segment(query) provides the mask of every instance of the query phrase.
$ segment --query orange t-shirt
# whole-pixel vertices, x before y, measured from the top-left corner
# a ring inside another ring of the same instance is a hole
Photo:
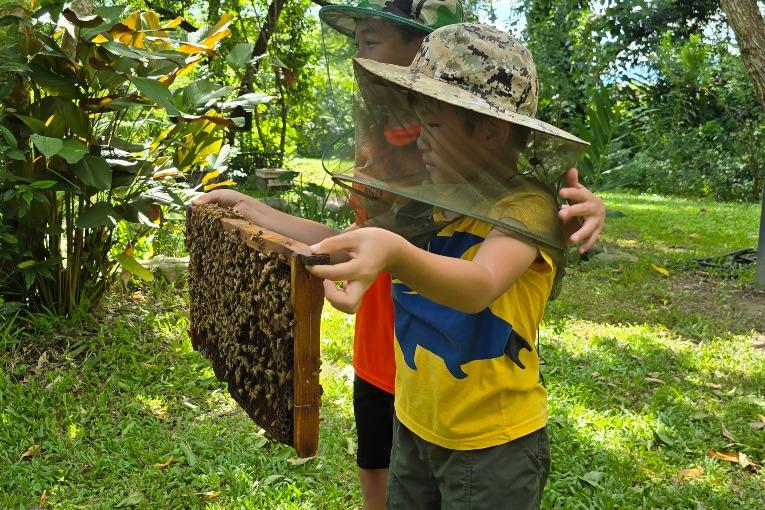
[[[360,378],[392,394],[394,393],[395,373],[395,363],[393,342],[394,316],[394,310],[391,291],[391,276],[387,273],[381,273],[364,295],[356,315],[355,328],[353,365],[356,373]]]
[[[395,374],[395,362],[393,341],[394,335],[394,310],[391,287],[391,276],[387,273],[381,273],[366,292],[356,313],[353,363],[356,374],[362,379],[387,392],[394,394]],[[371,165],[366,171],[374,175],[393,170],[412,173],[412,166],[419,168],[420,164],[416,146],[411,145],[416,141],[421,129],[418,124],[408,126],[392,127],[385,126],[381,131],[371,126],[367,134],[367,145],[357,159],[357,164],[362,166]],[[362,203],[352,195],[351,204],[357,215],[356,222],[360,223],[368,219]],[[390,149],[393,147],[404,148],[402,152]]]

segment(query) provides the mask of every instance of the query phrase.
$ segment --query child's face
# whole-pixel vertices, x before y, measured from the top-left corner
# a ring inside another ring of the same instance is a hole
[[[435,105],[431,104],[424,107],[415,103],[415,111],[422,125],[422,129],[417,144],[422,154],[422,160],[434,183],[451,183],[474,180],[482,171],[484,152],[479,130],[469,131],[464,118],[459,115],[456,108],[445,103]]]
[[[422,40],[416,40],[405,42],[400,32],[390,23],[377,19],[358,19],[356,23],[355,35],[356,57],[369,59],[385,63],[403,66],[409,66],[414,58]]]

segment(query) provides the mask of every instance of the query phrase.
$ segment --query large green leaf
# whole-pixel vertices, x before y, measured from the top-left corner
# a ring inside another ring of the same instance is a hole
[[[33,61],[29,64],[30,72],[29,76],[32,82],[43,88],[51,93],[62,97],[71,98],[79,97],[81,94],[80,90],[76,85],[75,76],[62,76],[38,63]]]
[[[130,79],[140,91],[141,95],[161,106],[167,111],[169,115],[178,115],[181,113],[175,104],[173,97],[168,88],[156,80],[132,76]]]
[[[205,79],[195,81],[187,86],[183,90],[183,102],[189,110],[204,109],[209,108],[215,100],[225,96],[234,90],[234,87],[224,87],[219,84]]]
[[[43,134],[45,130],[44,122],[39,119],[19,114],[15,114],[15,116],[31,129],[33,133],[39,134]]]
[[[101,157],[86,155],[72,167],[73,172],[85,185],[90,186],[99,190],[103,190],[110,189],[112,184],[112,170],[108,163]]]
[[[133,47],[114,41],[108,41],[100,46],[115,55],[131,58],[142,62],[146,62],[150,60],[168,60],[179,66],[184,66],[186,57],[183,53],[172,51],[161,51],[153,52]]]
[[[142,266],[131,256],[125,253],[121,253],[115,257],[118,262],[124,269],[133,274],[146,281],[154,281],[154,276],[150,271]]]
[[[72,101],[68,100],[62,100],[61,103],[62,114],[66,122],[67,127],[75,134],[81,137],[88,137],[88,126],[89,124],[87,116],[84,110]]]
[[[0,124],[0,134],[5,141],[5,143],[8,147],[17,148],[18,146],[17,141],[11,131],[4,126]]]
[[[257,105],[266,103],[272,101],[275,97],[259,92],[245,94],[231,101],[224,103],[221,107],[222,109],[227,110],[235,108],[239,106],[243,107],[246,111],[251,111],[255,109]]]
[[[57,154],[63,148],[63,140],[56,138],[52,138],[35,134],[30,137],[31,141],[43,156],[49,158]]]
[[[234,45],[230,52],[225,57],[226,61],[233,67],[237,69],[244,68],[252,58],[252,54],[254,45],[250,43],[242,42]]]
[[[104,202],[99,202],[94,204],[82,211],[77,220],[76,224],[78,228],[94,228],[100,226],[115,226],[121,218],[119,214],[111,204]]]
[[[88,152],[88,147],[80,141],[75,139],[64,140],[62,149],[58,150],[58,155],[70,164],[74,164],[81,160]]]

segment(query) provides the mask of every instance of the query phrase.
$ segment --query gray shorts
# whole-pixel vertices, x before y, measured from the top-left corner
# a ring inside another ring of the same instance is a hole
[[[387,508],[398,510],[445,510],[492,509],[532,510],[540,508],[542,493],[549,472],[550,462],[549,442],[546,427],[510,442],[492,447],[474,450],[452,450],[435,445],[419,438],[394,418],[393,445],[387,493]]]

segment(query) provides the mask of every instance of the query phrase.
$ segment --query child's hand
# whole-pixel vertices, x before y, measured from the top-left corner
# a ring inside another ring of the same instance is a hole
[[[583,253],[590,249],[597,240],[603,228],[605,220],[605,206],[602,201],[589,190],[578,182],[578,171],[574,167],[565,174],[565,186],[560,190],[559,195],[570,203],[559,211],[559,216],[563,222],[568,239],[573,243],[581,243],[578,249],[579,253]]]
[[[251,197],[237,191],[228,189],[222,190],[214,190],[199,197],[191,202],[195,205],[200,205],[214,203],[222,207],[228,207],[245,218],[252,221],[256,216],[256,212],[255,205],[257,201]]]
[[[325,296],[336,309],[348,313],[356,313],[363,296],[380,272],[385,270],[394,263],[404,239],[397,235],[382,229],[369,227],[353,230],[327,239],[310,247],[314,253],[329,253],[344,252],[350,257],[349,261],[333,265],[320,265],[307,268],[312,274],[325,279],[324,284]],[[336,285],[338,281],[344,282],[341,288]]]

